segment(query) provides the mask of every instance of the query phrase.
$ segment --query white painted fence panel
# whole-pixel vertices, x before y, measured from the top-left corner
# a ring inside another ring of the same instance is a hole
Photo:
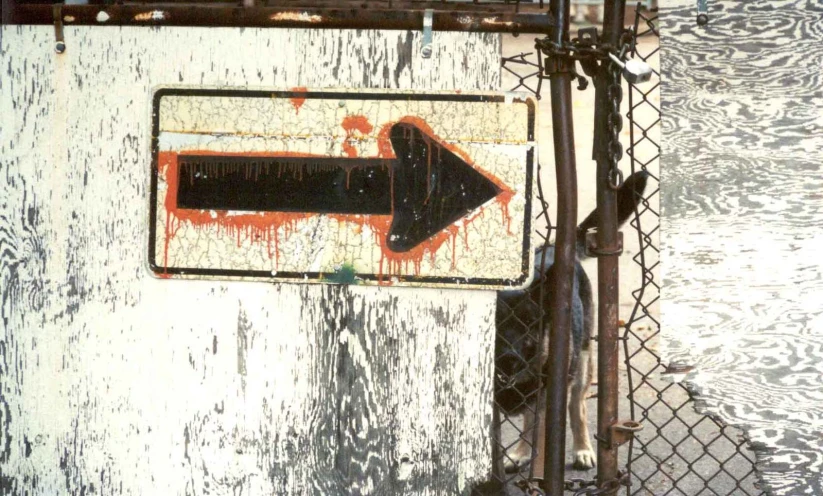
[[[499,87],[499,36],[436,33],[432,59],[420,57],[420,33],[352,31],[168,28],[65,27],[66,53],[55,55],[53,27],[3,26],[0,32],[0,317],[0,485],[10,494],[227,494],[466,494],[472,481],[486,477],[491,470],[491,395],[494,292],[272,285],[263,283],[157,280],[147,269],[150,97],[153,86],[172,84],[266,87],[323,87],[491,90]]]

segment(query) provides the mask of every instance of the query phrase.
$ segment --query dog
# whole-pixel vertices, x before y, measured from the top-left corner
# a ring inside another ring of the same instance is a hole
[[[554,246],[548,244],[537,249],[534,267],[535,279],[527,289],[498,292],[496,316],[495,383],[495,400],[500,410],[508,416],[523,414],[523,429],[515,448],[507,452],[504,463],[507,472],[515,469],[531,459],[531,445],[528,441],[534,426],[537,401],[540,384],[540,376],[545,364],[540,362],[548,356],[548,348],[540,349],[539,319],[543,316],[547,334],[552,321],[552,303],[554,296]],[[587,470],[595,466],[596,456],[592,447],[587,422],[587,408],[585,400],[592,381],[593,365],[590,348],[594,325],[593,295],[591,283],[579,260],[586,258],[585,241],[586,233],[599,222],[596,209],[578,226],[576,236],[576,254],[573,289],[569,384],[569,421],[573,437],[574,469]],[[641,171],[628,177],[617,192],[617,207],[618,221],[621,225],[633,214],[646,187],[648,173]],[[542,288],[543,300],[539,300]]]

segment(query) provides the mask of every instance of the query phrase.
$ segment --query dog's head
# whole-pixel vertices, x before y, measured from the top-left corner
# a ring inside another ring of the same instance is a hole
[[[497,328],[495,358],[496,371],[495,384],[497,402],[507,411],[515,411],[524,406],[537,391],[539,384],[538,372],[539,368],[538,361],[540,354],[540,322],[543,312],[541,307],[527,291],[499,297],[497,306],[496,321]]]

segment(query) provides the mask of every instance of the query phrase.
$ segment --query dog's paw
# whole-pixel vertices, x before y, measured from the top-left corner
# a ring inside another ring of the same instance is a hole
[[[504,456],[504,470],[507,472],[516,472],[522,467],[526,466],[531,460],[531,452],[521,449],[516,449]]]
[[[596,465],[596,456],[594,452],[590,447],[585,449],[577,450],[574,456],[573,468],[577,470],[588,470],[592,468]]]
[[[519,458],[512,460],[507,457],[504,461],[504,469],[506,473],[517,472],[521,468],[527,465],[530,461],[529,457]]]

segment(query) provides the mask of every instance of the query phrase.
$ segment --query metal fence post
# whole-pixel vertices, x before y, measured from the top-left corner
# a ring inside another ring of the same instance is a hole
[[[557,228],[554,266],[556,287],[554,296],[550,334],[550,347],[548,364],[549,380],[547,398],[547,426],[545,440],[546,456],[544,469],[545,475],[544,485],[550,496],[562,496],[564,490],[565,436],[572,296],[575,256],[575,237],[577,217],[577,189],[573,125],[571,84],[574,62],[569,56],[557,56],[552,59],[554,67],[550,68],[551,99],[557,190]],[[550,38],[557,47],[569,42],[569,25],[570,5],[569,0],[552,0],[551,11],[554,23]]]
[[[618,257],[622,248],[618,232],[617,205],[617,192],[612,183],[612,167],[616,168],[619,158],[610,147],[609,120],[612,114],[612,105],[619,96],[608,90],[613,83],[619,85],[621,80],[613,81],[612,64],[605,60],[600,66],[596,88],[595,157],[597,164],[597,200],[598,220],[596,241],[598,256],[598,452],[597,460],[598,464],[597,483],[602,486],[618,478],[618,466],[617,445],[612,442],[611,429],[617,423],[618,405],[618,383],[619,337],[618,321],[619,295]],[[614,48],[618,47],[623,31],[625,8],[625,0],[605,0],[602,42]],[[618,488],[615,487],[602,494],[615,495]]]

